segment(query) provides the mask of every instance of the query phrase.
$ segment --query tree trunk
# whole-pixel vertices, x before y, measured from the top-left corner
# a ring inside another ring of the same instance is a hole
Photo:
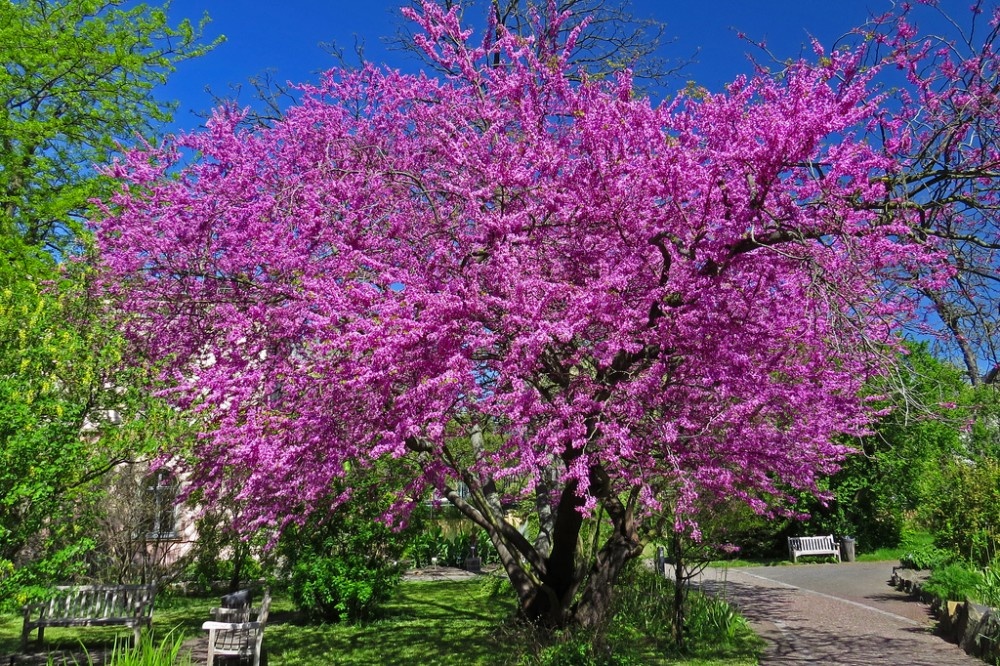
[[[580,600],[573,614],[573,619],[576,624],[587,629],[596,629],[604,625],[608,617],[613,599],[614,584],[623,568],[629,561],[641,555],[642,547],[638,540],[612,537],[602,549],[591,568]]]
[[[599,501],[611,522],[611,533],[588,567],[580,551],[580,533],[585,520],[581,510],[585,499],[578,495],[579,482],[571,479],[563,487],[555,508],[541,497],[535,503],[543,533],[534,545],[509,521],[493,482],[465,471],[455,464],[452,454],[446,448],[442,451],[469,489],[467,497],[445,483],[438,489],[463,515],[486,531],[518,597],[522,618],[540,628],[552,630],[570,626],[597,628],[605,622],[612,601],[613,585],[625,564],[641,554],[642,548],[634,518],[634,508],[638,498],[638,489],[632,489],[623,501],[615,491],[606,472],[598,465],[591,466],[589,493]],[[410,448],[420,454],[428,449],[416,439],[407,442]],[[481,433],[473,431],[473,448],[481,447]],[[551,485],[541,482],[536,490],[547,496]]]
[[[595,468],[591,470],[591,487],[602,500],[612,524],[611,534],[599,551],[588,569],[580,565],[579,548],[579,536],[583,521],[579,508],[584,501],[576,495],[576,484],[570,483],[564,489],[557,511],[552,554],[546,560],[546,570],[542,578],[541,594],[537,594],[523,607],[527,619],[543,626],[558,628],[571,625],[595,630],[605,624],[613,601],[614,584],[623,567],[642,553],[642,544],[639,540],[634,519],[633,508],[636,497],[634,492],[625,505],[610,493],[610,485],[602,470]]]
[[[673,602],[673,637],[676,645],[679,649],[683,648],[684,642],[685,610],[685,599],[687,591],[682,539],[681,534],[675,530],[673,534],[673,548],[674,579]]]

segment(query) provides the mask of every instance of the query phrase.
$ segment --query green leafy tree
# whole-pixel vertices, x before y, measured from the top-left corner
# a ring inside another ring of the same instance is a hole
[[[70,261],[86,249],[89,234],[82,226],[91,198],[103,194],[106,182],[91,165],[108,160],[120,145],[153,138],[156,128],[170,117],[171,105],[156,98],[155,89],[181,61],[202,54],[214,44],[202,44],[200,30],[187,21],[171,27],[163,9],[140,5],[125,9],[121,0],[0,0],[0,183],[0,597],[17,603],[33,583],[83,573],[84,554],[95,543],[91,521],[83,514],[100,506],[100,479],[121,462],[141,456],[178,423],[177,416],[142,394],[143,376],[127,369],[116,328],[104,316],[107,304],[88,298],[86,262]]]
[[[151,138],[157,127],[170,118],[172,105],[158,99],[154,93],[180,61],[200,55],[213,46],[202,44],[200,30],[187,21],[171,27],[163,9],[141,5],[123,10],[124,0],[0,0],[0,126],[0,235],[21,238],[29,247],[44,247],[61,256],[80,239],[82,215],[89,199],[102,193],[102,181],[96,177],[91,165],[106,162],[122,143],[131,144],[139,137]]]
[[[858,454],[847,459],[840,471],[829,479],[826,485],[832,499],[825,505],[813,503],[811,519],[803,529],[812,533],[830,533],[854,536],[864,549],[898,546],[906,520],[926,504],[937,489],[942,471],[954,457],[965,451],[968,426],[977,421],[977,412],[970,388],[963,378],[962,369],[935,358],[924,344],[909,344],[908,353],[900,358],[895,375],[872,389],[874,393],[885,394],[887,412],[876,425],[875,432],[858,443]]]

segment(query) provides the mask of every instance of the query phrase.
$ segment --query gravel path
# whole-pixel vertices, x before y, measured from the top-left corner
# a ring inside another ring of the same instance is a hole
[[[967,655],[957,646],[934,634],[934,622],[928,607],[889,586],[893,562],[871,563],[815,564],[774,567],[760,567],[705,571],[702,582],[705,587],[718,590],[736,604],[768,644],[760,664],[778,666],[825,663],[853,666],[983,666],[983,662]]]

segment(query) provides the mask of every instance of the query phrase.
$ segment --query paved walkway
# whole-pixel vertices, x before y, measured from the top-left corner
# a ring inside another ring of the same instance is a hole
[[[720,570],[710,569],[703,574],[703,586],[718,590],[736,604],[768,644],[760,663],[769,666],[781,666],[824,663],[853,666],[983,666],[983,662],[967,655],[958,647],[933,633],[934,621],[927,606],[888,585],[893,562],[870,563],[814,564]]]

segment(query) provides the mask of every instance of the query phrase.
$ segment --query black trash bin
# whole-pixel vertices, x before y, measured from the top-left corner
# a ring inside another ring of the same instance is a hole
[[[251,605],[252,601],[251,591],[248,589],[243,589],[236,592],[230,593],[222,596],[220,606],[227,608],[238,608]]]
[[[840,543],[841,561],[848,562],[855,562],[855,540],[851,537],[846,536],[841,538]]]

